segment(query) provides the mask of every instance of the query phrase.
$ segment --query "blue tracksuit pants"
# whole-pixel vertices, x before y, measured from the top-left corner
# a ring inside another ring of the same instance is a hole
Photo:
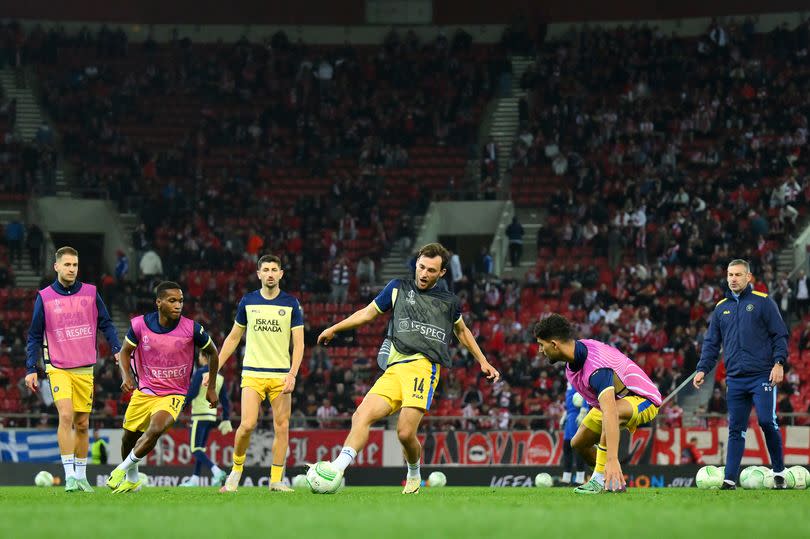
[[[784,462],[782,440],[776,416],[777,389],[769,381],[769,372],[760,375],[727,377],[727,400],[729,423],[729,433],[725,474],[725,479],[736,482],[745,446],[745,436],[752,407],[756,410],[759,424],[763,432],[774,472],[781,472],[784,468]]]

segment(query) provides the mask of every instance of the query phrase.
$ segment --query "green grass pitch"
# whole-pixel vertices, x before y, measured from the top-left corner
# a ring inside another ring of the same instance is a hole
[[[149,488],[135,494],[115,495],[99,487],[94,494],[67,494],[60,488],[0,487],[0,538],[103,538],[107,539],[222,538],[350,538],[354,539],[435,537],[445,539],[509,537],[600,537],[703,538],[806,537],[807,527],[804,518],[810,499],[809,491],[703,491],[695,489],[630,489],[626,494],[574,495],[569,488],[534,489],[526,488],[425,488],[418,496],[402,496],[398,487],[348,488],[335,495],[316,495],[301,490],[288,494],[270,492],[263,488],[242,488],[236,494],[224,495],[211,488]]]

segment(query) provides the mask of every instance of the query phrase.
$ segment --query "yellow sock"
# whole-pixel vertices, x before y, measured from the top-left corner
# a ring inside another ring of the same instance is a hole
[[[234,454],[233,459],[233,471],[243,472],[244,463],[247,455],[238,455]]]
[[[275,464],[271,465],[270,478],[270,482],[273,483],[281,482],[283,477],[284,465],[278,465]]]
[[[607,458],[607,449],[601,445],[597,445],[596,462],[594,472],[604,474]]]

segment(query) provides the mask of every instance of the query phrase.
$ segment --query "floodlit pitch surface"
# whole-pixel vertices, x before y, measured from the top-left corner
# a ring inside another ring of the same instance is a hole
[[[808,528],[801,524],[810,504],[810,491],[705,491],[694,489],[629,489],[626,494],[576,495],[568,488],[425,488],[416,496],[403,496],[397,487],[349,487],[334,495],[315,495],[300,489],[293,493],[275,493],[263,488],[241,488],[236,494],[221,494],[214,488],[147,488],[138,493],[114,495],[106,488],[97,488],[95,494],[65,493],[62,488],[0,487],[0,538],[98,538],[120,539],[273,537],[294,539],[317,538],[422,538],[564,537],[741,538],[806,536]]]

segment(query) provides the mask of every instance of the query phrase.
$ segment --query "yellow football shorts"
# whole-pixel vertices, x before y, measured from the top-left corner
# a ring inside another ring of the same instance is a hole
[[[263,378],[243,376],[241,382],[241,388],[249,388],[259,394],[262,401],[267,400],[272,403],[282,392],[284,385],[284,378]]]
[[[149,425],[151,416],[160,411],[166,411],[176,420],[182,410],[185,400],[185,395],[152,396],[144,393],[139,390],[135,390],[126,411],[123,426],[124,429],[132,432],[145,432]]]
[[[66,399],[72,399],[73,409],[74,412],[91,412],[93,401],[93,374],[76,374],[66,370],[55,368],[50,368],[47,373],[49,380],[54,401]]]
[[[633,416],[628,420],[620,424],[620,428],[624,428],[632,434],[640,426],[650,422],[658,415],[658,407],[646,398],[633,395],[622,398],[633,406]],[[596,408],[592,408],[583,420],[582,425],[596,433],[601,434],[603,417],[602,411]]]
[[[421,409],[426,411],[430,409],[439,379],[440,366],[425,359],[418,359],[413,361],[399,363],[389,366],[368,392],[372,394],[380,395],[391,405],[393,413],[404,407],[411,407]]]

